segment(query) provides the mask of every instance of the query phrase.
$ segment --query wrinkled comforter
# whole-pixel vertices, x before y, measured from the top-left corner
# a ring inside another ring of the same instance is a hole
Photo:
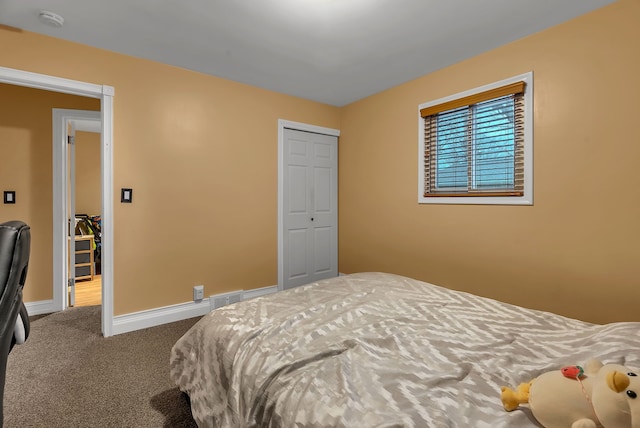
[[[170,359],[171,377],[190,398],[193,416],[199,427],[514,427],[537,426],[527,409],[505,412],[500,401],[500,385],[515,386],[546,371],[584,362],[591,357],[640,369],[640,323],[591,324],[549,313],[519,307],[400,276],[382,273],[362,273],[339,277],[223,307],[203,317],[173,347]]]

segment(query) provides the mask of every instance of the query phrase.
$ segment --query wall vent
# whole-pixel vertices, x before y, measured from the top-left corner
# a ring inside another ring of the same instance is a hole
[[[209,300],[210,302],[210,309],[213,310],[230,304],[239,302],[243,300],[243,289],[238,291],[229,292],[210,296]]]

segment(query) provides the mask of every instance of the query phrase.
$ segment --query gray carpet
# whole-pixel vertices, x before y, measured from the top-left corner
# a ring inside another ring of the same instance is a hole
[[[186,396],[179,391],[169,378],[169,360],[170,350],[176,340],[196,322],[198,318],[173,323],[107,338],[102,337],[100,331],[100,306],[70,308],[72,309],[31,320],[31,333],[26,343],[15,347],[9,356],[4,399],[4,428],[43,427],[163,427],[170,428],[195,427]]]

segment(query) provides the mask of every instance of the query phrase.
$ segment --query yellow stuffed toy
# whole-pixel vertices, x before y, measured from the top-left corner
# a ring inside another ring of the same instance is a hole
[[[612,364],[603,365],[599,360],[589,360],[584,369],[580,366],[571,366],[558,370],[544,373],[530,382],[520,384],[515,390],[502,386],[501,400],[506,411],[513,411],[523,404],[527,404],[536,420],[545,428],[594,428],[598,427],[611,428],[640,428],[640,398],[636,397],[640,390],[640,378],[633,372],[622,365]]]

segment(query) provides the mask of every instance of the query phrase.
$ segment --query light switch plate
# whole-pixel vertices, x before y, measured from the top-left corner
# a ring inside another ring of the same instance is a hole
[[[122,188],[121,191],[121,202],[124,203],[132,203],[132,194],[133,190],[130,188]]]
[[[4,203],[7,204],[15,204],[16,202],[16,200],[15,191],[4,191]]]

